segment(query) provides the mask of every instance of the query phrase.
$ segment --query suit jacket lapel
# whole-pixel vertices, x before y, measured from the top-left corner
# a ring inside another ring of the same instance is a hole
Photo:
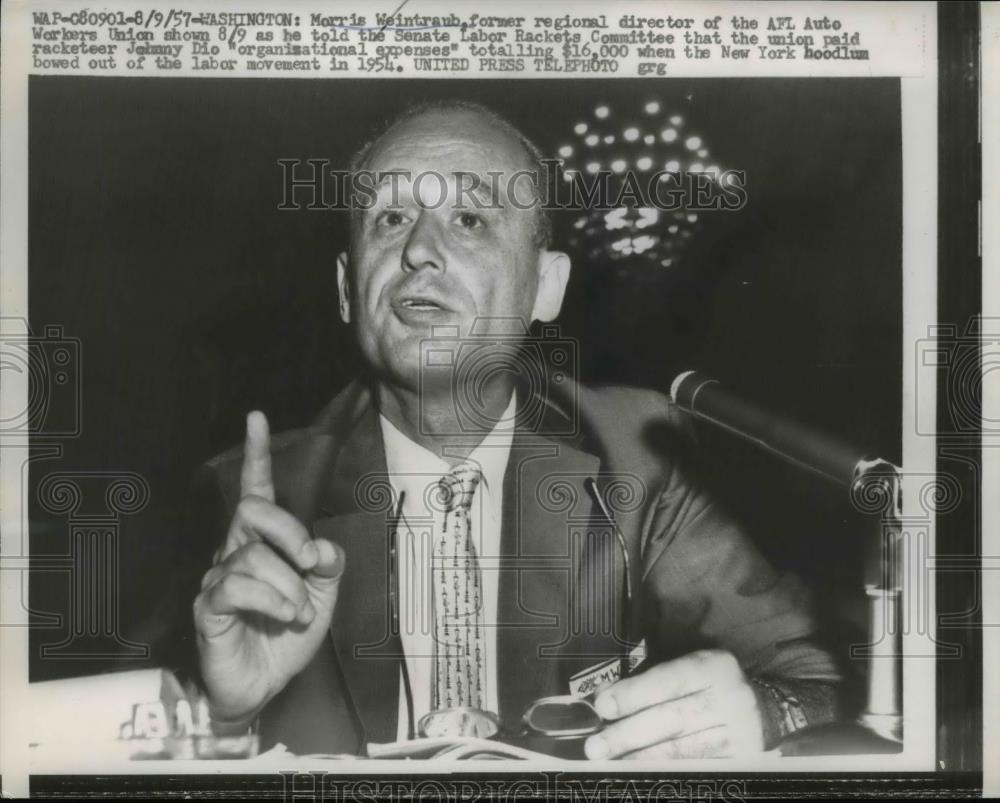
[[[402,651],[398,635],[391,634],[388,601],[389,564],[388,550],[392,521],[392,496],[376,411],[369,398],[360,401],[353,427],[346,432],[327,485],[319,491],[319,516],[313,524],[313,536],[331,539],[345,549],[346,565],[331,628],[333,642],[356,711],[364,729],[366,741],[383,742],[395,740],[397,734],[399,675]]]
[[[569,678],[578,671],[620,653],[613,620],[608,627],[600,623],[616,610],[620,561],[613,543],[595,525],[593,503],[583,483],[587,477],[599,477],[600,460],[564,440],[552,440],[519,431],[515,436],[505,478],[503,528],[501,542],[502,564],[498,604],[499,699],[501,720],[509,727],[516,727],[526,707],[538,697],[567,693]]]

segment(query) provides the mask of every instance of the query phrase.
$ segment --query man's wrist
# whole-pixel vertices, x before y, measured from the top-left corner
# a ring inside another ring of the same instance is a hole
[[[257,733],[260,714],[264,706],[258,706],[246,713],[240,714],[233,714],[221,712],[212,703],[211,699],[206,696],[210,723],[213,734],[217,736],[240,736]]]
[[[211,728],[214,735],[222,737],[252,735],[257,733],[259,725],[259,718],[257,713],[250,717],[245,717],[235,720],[222,720],[210,715]]]
[[[833,721],[839,717],[841,705],[839,685],[828,681],[763,677],[750,677],[751,685],[757,698],[761,716],[765,749],[773,749],[785,737],[805,727]]]

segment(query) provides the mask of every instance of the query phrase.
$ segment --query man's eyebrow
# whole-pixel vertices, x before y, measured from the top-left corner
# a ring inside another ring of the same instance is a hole
[[[434,180],[437,187],[441,176],[447,180],[450,186],[449,195],[453,189],[457,196],[455,200],[463,209],[471,205],[478,210],[505,210],[510,206],[507,195],[514,190],[507,182],[520,179],[523,174],[520,170],[515,176],[508,176],[506,171],[499,170],[483,172],[459,169],[448,173],[439,174],[439,178]],[[403,200],[396,192],[405,193],[405,198],[410,198],[415,183],[432,181],[426,176],[434,171],[415,172],[405,167],[362,171],[369,176],[367,183],[374,196],[375,206],[392,205]],[[386,192],[392,193],[388,198]],[[523,190],[519,190],[518,198]]]
[[[508,170],[489,171],[485,174],[474,171],[456,171],[455,175],[464,175],[459,198],[461,202],[467,203],[467,195],[471,197],[478,210],[496,210],[505,215],[529,209],[542,202],[537,185],[528,181],[531,176],[537,182],[538,173],[530,168],[521,168],[514,171]]]
[[[410,171],[402,168],[386,170],[369,171],[376,179],[372,189],[379,189],[384,186],[392,184],[398,184],[402,179],[411,177]]]
[[[370,211],[376,207],[381,206],[387,202],[391,207],[401,200],[396,194],[401,187],[405,185],[404,179],[410,177],[410,171],[402,168],[385,170],[364,170],[370,178],[369,191],[373,193],[373,204],[365,211]],[[393,193],[390,197],[386,197],[387,192]]]
[[[470,194],[480,201],[487,208],[505,208],[503,186],[504,176],[502,171],[484,173],[468,170],[459,170],[452,174],[460,191],[460,197],[466,194]]]
[[[450,173],[441,174],[449,179],[453,179],[457,186],[468,187],[472,191],[483,192],[485,188],[491,187],[498,183],[503,177],[502,170],[494,173],[481,173],[470,170],[457,170]],[[376,179],[373,188],[378,188],[387,184],[405,179],[412,183],[419,176],[433,171],[422,171],[417,173],[405,168],[396,168],[385,170],[373,170],[367,171]]]

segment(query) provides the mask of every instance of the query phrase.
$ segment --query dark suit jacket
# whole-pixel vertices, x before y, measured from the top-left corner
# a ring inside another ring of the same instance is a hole
[[[814,627],[803,588],[792,578],[776,573],[744,535],[691,480],[684,458],[688,442],[686,417],[663,396],[654,392],[616,387],[592,389],[566,381],[561,393],[541,403],[542,416],[516,430],[505,478],[497,636],[499,716],[513,726],[531,701],[541,696],[567,693],[571,675],[621,653],[623,640],[645,638],[650,662],[666,659],[713,645],[733,652],[748,675],[765,679],[836,681],[839,675],[830,656],[809,640]],[[388,538],[391,515],[385,460],[377,416],[369,390],[356,381],[337,396],[311,427],[272,437],[273,469],[278,503],[298,517],[319,538],[333,539],[345,549],[346,565],[330,635],[313,660],[261,713],[262,750],[280,740],[294,752],[361,752],[366,741],[393,741],[397,733],[400,644],[390,633],[388,606]],[[221,540],[239,496],[240,448],[210,460],[201,489],[215,508],[216,532],[205,537]],[[628,546],[634,595],[629,617],[622,609],[623,560],[582,482],[589,476],[598,479]]]

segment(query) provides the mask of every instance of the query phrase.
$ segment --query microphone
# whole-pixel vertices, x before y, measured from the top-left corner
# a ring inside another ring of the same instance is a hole
[[[793,421],[783,418],[737,396],[720,385],[717,381],[695,371],[686,371],[676,376],[671,385],[670,396],[675,404],[699,418],[706,420],[765,449],[787,461],[815,472],[839,484],[849,487],[870,462],[861,450]]]
[[[751,442],[793,464],[808,469],[850,489],[872,476],[886,489],[892,518],[876,518],[865,560],[865,588],[869,603],[869,639],[867,703],[863,712],[854,723],[835,722],[803,728],[784,738],[778,748],[781,755],[821,755],[874,753],[899,753],[902,749],[902,727],[900,671],[901,639],[898,537],[900,532],[900,470],[885,460],[867,458],[859,449],[792,421],[776,416],[726,390],[716,381],[691,370],[675,376],[669,393],[677,406]]]

